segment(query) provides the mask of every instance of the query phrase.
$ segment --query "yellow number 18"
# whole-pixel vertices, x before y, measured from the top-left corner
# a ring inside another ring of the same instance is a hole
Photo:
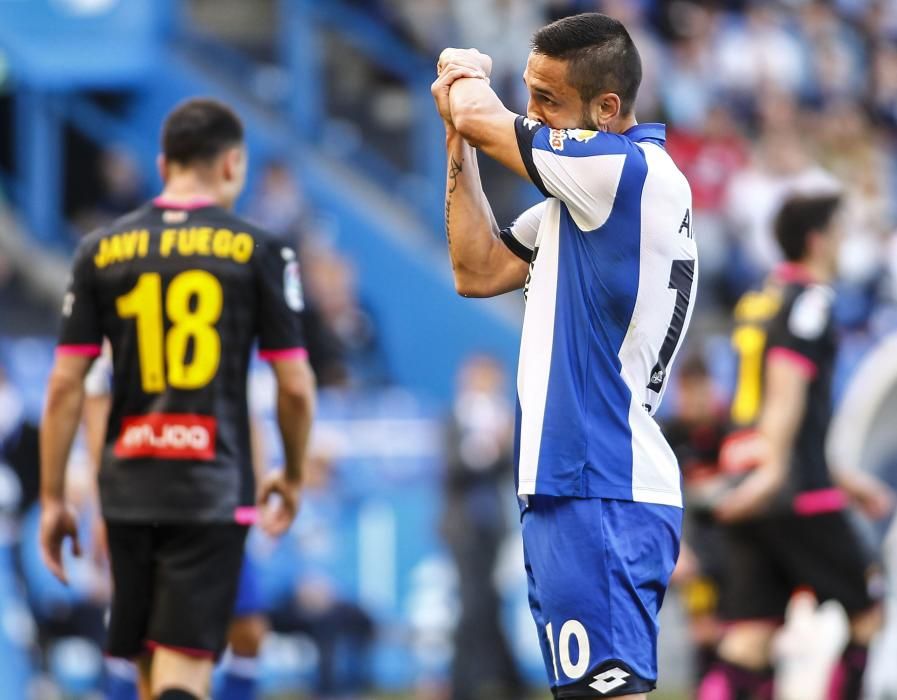
[[[189,270],[174,277],[168,287],[164,302],[165,314],[172,325],[166,336],[164,329],[162,289],[160,273],[143,273],[132,291],[116,299],[117,313],[122,318],[135,318],[142,388],[147,393],[161,393],[167,385],[179,389],[197,389],[206,385],[214,378],[220,362],[221,346],[220,336],[214,326],[220,318],[223,305],[223,294],[221,284],[215,276],[203,270]],[[192,339],[192,358],[186,361]]]

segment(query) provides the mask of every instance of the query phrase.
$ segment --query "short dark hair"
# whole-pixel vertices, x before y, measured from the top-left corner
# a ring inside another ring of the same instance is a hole
[[[538,30],[533,37],[532,48],[537,53],[568,62],[567,75],[569,83],[578,90],[582,100],[587,103],[603,92],[614,92],[620,97],[622,114],[632,113],[642,76],[641,60],[637,49],[624,25],[619,21],[603,14],[592,12],[562,18]]]
[[[775,235],[784,256],[789,261],[799,261],[806,255],[809,235],[815,232],[824,232],[829,226],[841,202],[840,194],[830,193],[817,195],[794,195],[788,198],[781,207],[775,219],[774,226]]]
[[[181,103],[170,112],[164,122],[161,139],[162,151],[167,161],[185,165],[210,162],[227,149],[243,143],[243,126],[236,114],[226,105],[216,100],[208,98],[194,98]]]

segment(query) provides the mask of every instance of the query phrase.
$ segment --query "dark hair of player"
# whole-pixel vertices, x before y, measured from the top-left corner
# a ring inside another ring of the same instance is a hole
[[[809,236],[816,232],[825,232],[841,202],[841,196],[836,194],[809,196],[803,195],[793,196],[786,200],[777,214],[774,224],[775,235],[786,260],[793,262],[802,260],[806,254]]]
[[[196,98],[182,102],[166,117],[162,131],[162,151],[167,162],[188,165],[210,162],[227,149],[243,143],[243,127],[241,121],[231,109],[219,101],[207,98]]]
[[[702,353],[696,352],[683,358],[678,369],[678,375],[680,379],[684,381],[691,380],[702,380],[710,377],[710,373]]]
[[[581,98],[587,104],[600,94],[608,92],[616,93],[620,97],[622,114],[627,115],[632,112],[642,76],[641,58],[628,32],[622,23],[608,16],[594,12],[575,15],[560,19],[537,31],[532,40],[532,48],[537,53],[567,62],[567,81],[578,91]]]

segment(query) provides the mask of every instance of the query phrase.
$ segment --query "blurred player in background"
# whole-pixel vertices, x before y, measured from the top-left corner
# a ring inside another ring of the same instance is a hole
[[[502,605],[494,574],[501,547],[508,532],[504,493],[513,469],[513,439],[514,409],[506,394],[506,374],[497,359],[487,355],[473,355],[462,365],[452,412],[446,427],[446,471],[444,485],[444,508],[441,520],[441,532],[453,558],[458,574],[460,613],[455,630],[452,666],[452,700],[476,700],[483,698],[515,700],[521,696],[524,686],[501,624]]]
[[[300,470],[314,408],[314,381],[305,356],[299,315],[302,295],[294,253],[267,234],[229,213],[244,185],[247,158],[241,122],[228,107],[212,100],[196,99],[181,104],[165,119],[160,166],[164,187],[161,197],[86,238],[78,249],[65,302],[58,351],[50,379],[41,433],[42,551],[47,565],[63,582],[62,547],[68,537],[78,553],[78,531],[62,490],[67,456],[81,415],[85,378],[106,337],[111,343],[114,375],[112,408],[107,426],[99,485],[115,591],[109,625],[108,654],[138,660],[142,700],[193,700],[206,697],[214,658],[223,650],[237,591],[247,528],[260,505],[260,521],[270,534],[280,534],[290,526],[299,504]],[[269,476],[256,492],[252,469],[246,385],[250,355],[255,340],[272,366],[278,383],[278,417],[285,450],[285,469]]]
[[[768,697],[772,690],[771,640],[795,588],[810,587],[820,601],[833,599],[841,603],[851,618],[851,639],[833,681],[830,697],[859,699],[868,646],[881,624],[881,611],[866,582],[871,560],[845,512],[850,497],[872,517],[882,517],[890,508],[889,490],[869,475],[859,475],[847,465],[833,473],[826,462],[825,443],[831,412],[831,386],[837,349],[832,313],[839,236],[838,195],[795,196],[785,202],[775,221],[775,233],[786,262],[775,271],[762,290],[747,293],[736,306],[733,345],[739,357],[738,381],[731,408],[731,422],[736,428],[723,445],[721,459],[724,469],[744,475],[740,483],[725,494],[716,507],[717,517],[731,523],[726,532],[727,583],[723,595],[723,614],[732,621],[719,646],[720,663],[701,688],[712,698],[722,685],[732,698]]]
[[[665,126],[637,123],[633,110],[641,76],[641,58],[623,24],[602,14],[587,13],[562,19],[537,31],[523,77],[531,94],[526,117],[508,111],[489,86],[491,59],[475,50],[445,49],[431,91],[445,124],[448,168],[444,217],[456,287],[462,296],[492,296],[523,287],[527,301],[518,368],[517,474],[530,600],[552,689],[557,698],[641,697],[656,686],[658,614],[678,553],[683,510],[677,461],[653,418],[692,312],[697,270],[689,185],[664,150]],[[534,184],[546,198],[502,232],[497,225],[479,179],[476,148]]]
[[[222,678],[216,685],[216,699],[221,700],[251,700],[256,697],[257,673],[257,658],[268,627],[260,598],[258,571],[248,555],[243,560],[233,618],[228,629],[228,651],[223,660]],[[83,416],[87,445],[92,463],[99,468],[105,443],[105,433],[112,407],[113,368],[110,348],[107,343],[101,356],[94,362],[86,378]],[[257,483],[263,483],[265,476],[264,457],[258,446],[257,431],[253,430],[251,434],[254,474]],[[105,523],[99,517],[93,532],[94,549],[108,555]],[[128,689],[122,691],[126,698]]]

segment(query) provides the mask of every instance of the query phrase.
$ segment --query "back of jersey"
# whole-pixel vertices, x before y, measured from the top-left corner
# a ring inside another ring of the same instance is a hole
[[[787,361],[794,372],[802,374],[807,381],[807,392],[805,406],[792,449],[787,488],[781,494],[783,502],[799,494],[830,488],[832,483],[825,455],[825,440],[831,416],[831,388],[837,350],[832,310],[834,291],[826,285],[815,283],[800,266],[781,264],[761,290],[747,292],[736,305],[732,343],[738,362],[737,382],[731,405],[731,430],[724,453],[727,470],[737,472],[753,468],[756,462],[755,429],[762,412],[766,384],[765,371],[770,360]]]
[[[85,239],[77,251],[72,282],[65,303],[59,352],[98,353],[103,336],[111,342],[113,358],[113,401],[99,481],[105,518],[124,521],[195,522],[232,521],[254,503],[254,485],[250,447],[246,381],[251,350],[257,337],[264,357],[304,352],[299,315],[302,299],[295,252],[221,208],[207,204],[185,208],[157,200]]]

